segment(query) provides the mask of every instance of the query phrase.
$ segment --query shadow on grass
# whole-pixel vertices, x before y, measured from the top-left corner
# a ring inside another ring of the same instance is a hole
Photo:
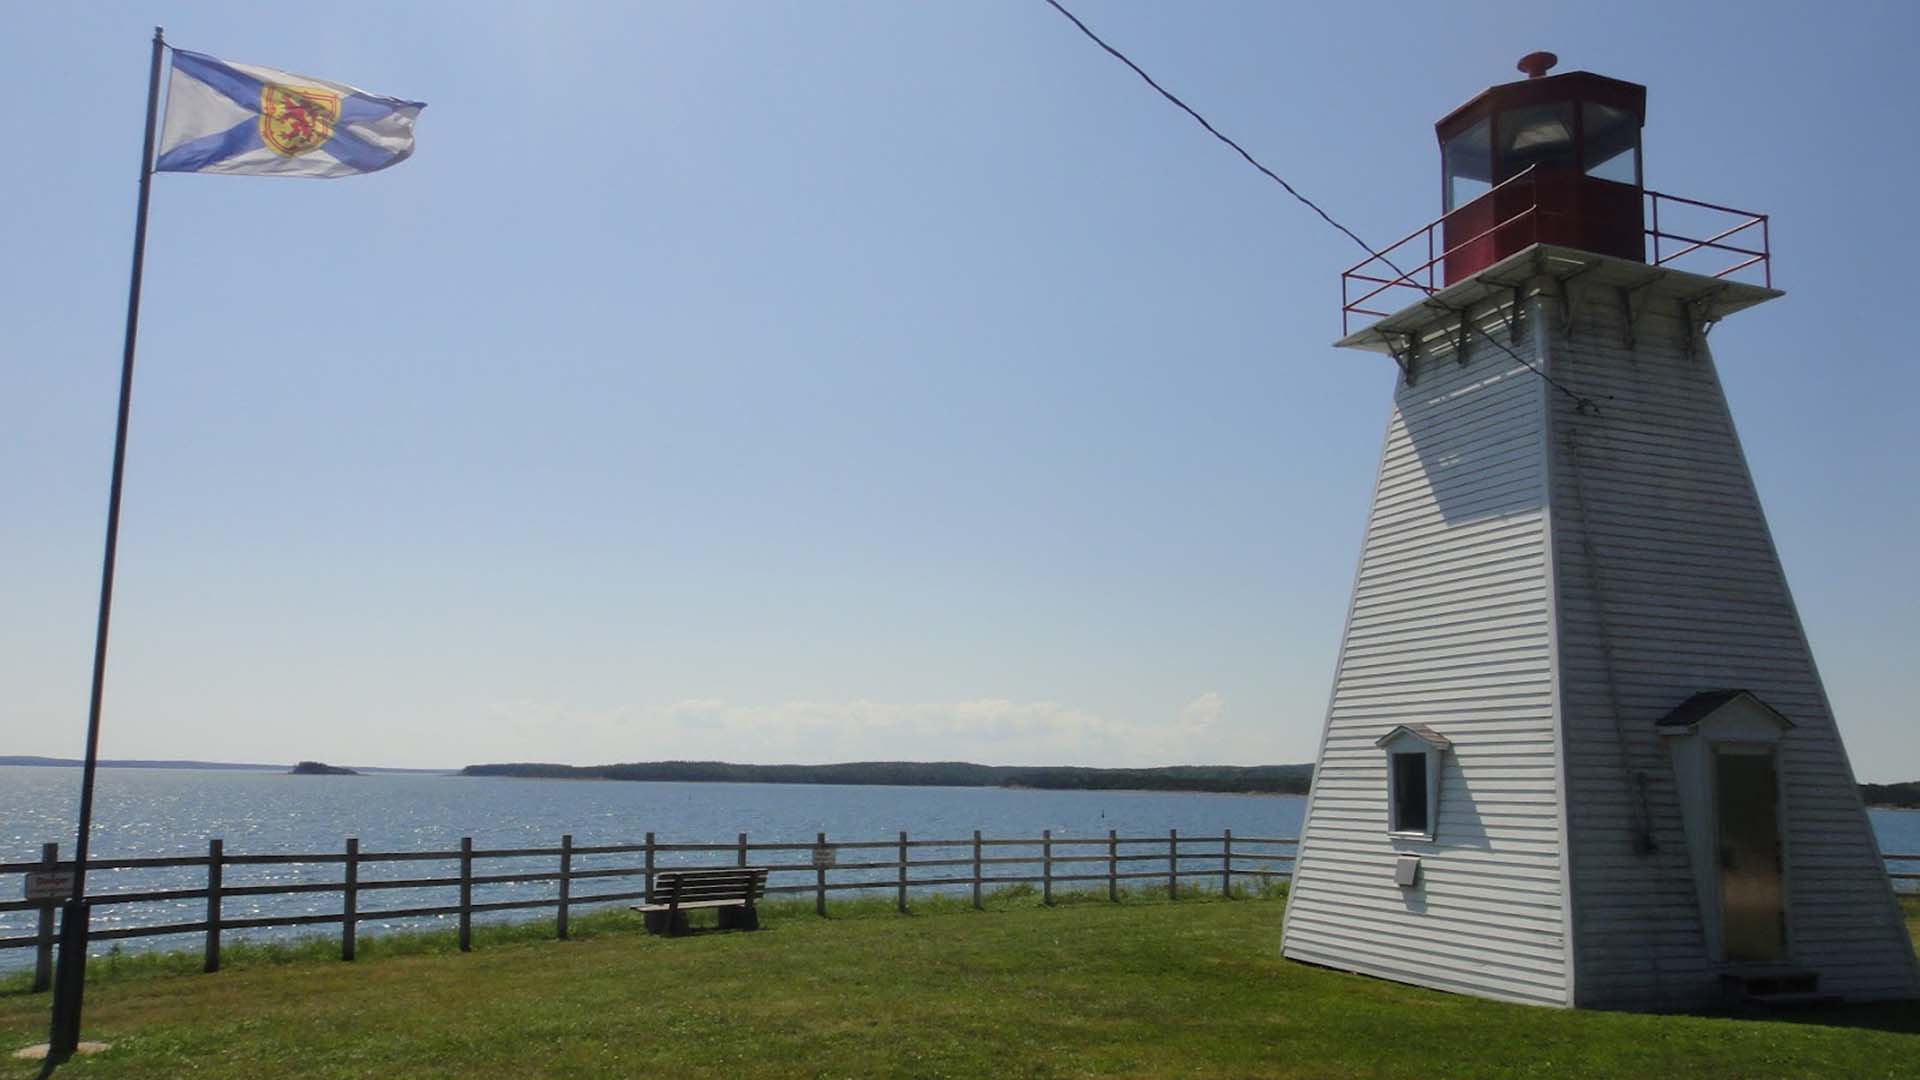
[[[1742,1008],[1697,1011],[1680,1014],[1704,1019],[1876,1031],[1894,1034],[1920,1034],[1920,1000],[1864,1003],[1812,1003],[1789,1005],[1758,1005]]]

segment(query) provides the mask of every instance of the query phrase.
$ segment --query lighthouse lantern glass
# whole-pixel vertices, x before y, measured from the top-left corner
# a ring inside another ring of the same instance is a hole
[[[1584,167],[1587,175],[1600,179],[1638,186],[1641,182],[1639,169],[1640,123],[1630,111],[1589,101],[1582,104]]]
[[[1571,101],[1538,104],[1509,110],[1498,115],[1497,180],[1504,181],[1533,166],[1571,166],[1575,159],[1574,125]]]
[[[1443,150],[1444,187],[1443,191],[1444,209],[1449,212],[1471,201],[1490,189],[1492,181],[1491,127],[1488,121],[1483,119],[1445,143]]]

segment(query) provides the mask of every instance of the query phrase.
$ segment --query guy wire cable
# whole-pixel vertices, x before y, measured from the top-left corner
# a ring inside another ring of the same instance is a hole
[[[1279,185],[1290,195],[1374,257],[1383,262],[1402,278],[1407,277],[1406,273],[1350,229],[1333,218],[1317,204],[1302,194],[1278,174],[1255,158],[1237,142],[1219,131],[1203,116],[1165,88],[1130,58],[1104,40],[1057,0],[1044,0],[1047,4],[1069,21],[1085,36],[1110,55],[1128,67],[1160,95],[1187,114],[1215,138],[1231,148],[1256,169]],[[1579,411],[1597,415],[1600,407],[1593,400],[1571,390],[1534,365],[1526,361],[1482,330],[1482,336],[1524,367],[1574,400]]]

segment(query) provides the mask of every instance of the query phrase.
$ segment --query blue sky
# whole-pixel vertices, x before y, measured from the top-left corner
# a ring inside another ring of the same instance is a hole
[[[295,18],[250,4],[37,5],[12,9],[0,57],[16,105],[1,112],[0,323],[0,752],[78,755],[82,736],[149,33],[158,22],[178,46],[426,101],[414,159],[374,177],[322,181],[166,175],[156,178],[103,753],[436,766],[509,759],[817,761],[888,757],[1102,765],[1310,760],[1315,748],[1394,373],[1382,358],[1338,351],[1337,275],[1356,250],[1094,48],[1039,0],[956,4],[336,5]],[[1917,376],[1903,335],[1916,241],[1910,55],[1920,24],[1911,5],[1169,4],[1081,1],[1076,11],[1362,236],[1386,242],[1439,213],[1433,121],[1542,47],[1583,68],[1649,85],[1645,172],[1652,188],[1771,213],[1779,301],[1729,320],[1711,338],[1789,576],[1862,779],[1920,777],[1913,738]]]

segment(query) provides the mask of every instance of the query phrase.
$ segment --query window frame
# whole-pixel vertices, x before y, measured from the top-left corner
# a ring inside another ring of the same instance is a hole
[[[1376,746],[1385,751],[1387,799],[1386,832],[1392,838],[1433,842],[1438,836],[1441,784],[1445,754],[1450,748],[1450,742],[1438,733],[1423,725],[1399,725],[1376,741]],[[1403,757],[1421,757],[1424,768],[1425,819],[1420,828],[1408,827],[1402,816],[1400,785],[1397,781],[1397,761]]]
[[[1388,824],[1389,833],[1395,835],[1413,835],[1430,837],[1432,833],[1432,752],[1423,750],[1398,750],[1389,752],[1389,801]],[[1417,806],[1408,806],[1408,796],[1415,794],[1407,790],[1416,778],[1418,782]],[[1417,824],[1408,820],[1416,809],[1420,818]]]

